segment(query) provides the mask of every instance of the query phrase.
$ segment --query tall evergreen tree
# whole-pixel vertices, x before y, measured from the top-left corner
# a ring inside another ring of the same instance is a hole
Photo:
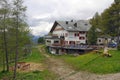
[[[95,45],[97,42],[97,32],[95,27],[93,25],[88,32],[88,44],[93,45]]]
[[[23,1],[21,0],[0,0],[0,39],[1,37],[0,42],[0,56],[1,54],[0,58],[2,55],[3,60],[3,64],[6,63],[7,67],[7,71],[9,71],[9,62],[13,61],[14,58],[15,63],[14,78],[15,80],[16,76],[17,62],[19,57],[22,57],[21,54],[17,54],[19,53],[23,53],[24,50],[23,50],[25,46],[31,44],[31,40],[29,34],[29,28],[26,22],[25,14],[26,8],[27,7],[23,6]],[[3,70],[5,70],[5,67],[3,67]],[[5,58],[3,57],[6,56]],[[1,63],[1,58],[0,61]]]
[[[94,16],[90,21],[91,25],[97,28],[100,28],[100,24],[101,20],[100,22],[101,18],[98,12],[96,12]]]
[[[3,37],[2,36],[3,40],[3,43],[1,44],[3,47],[2,46],[3,52],[5,52],[6,60],[7,71],[9,71],[9,64],[8,55],[8,51],[7,38],[7,19],[9,16],[9,6],[10,8],[8,1],[9,0],[2,0],[0,1],[1,3],[0,11],[1,19],[1,34]],[[3,57],[4,59],[4,56]]]
[[[103,12],[101,16],[102,20],[102,23],[101,21],[102,27],[105,29],[103,29],[105,33],[110,35],[113,36],[117,36],[119,31],[120,23],[120,3],[119,2],[115,3],[115,1],[110,7]]]
[[[22,31],[22,29],[25,30],[25,28],[24,27],[26,27],[22,25],[22,23],[25,23],[24,18],[25,17],[25,14],[24,13],[26,9],[26,7],[25,6],[23,6],[23,1],[22,0],[13,0],[13,17],[15,21],[15,24],[14,27],[15,27],[15,44],[16,46],[15,46],[15,69],[14,69],[14,76],[13,77],[14,79],[16,79],[16,70],[17,70],[18,54],[19,53],[19,48],[21,47],[19,46],[19,39],[20,37],[18,37],[20,35],[20,33]],[[24,29],[23,28],[24,28]]]
[[[44,37],[39,37],[38,39],[38,43],[43,44],[45,43]]]

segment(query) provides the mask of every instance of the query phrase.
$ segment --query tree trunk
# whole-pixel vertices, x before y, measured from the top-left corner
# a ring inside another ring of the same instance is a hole
[[[4,17],[4,25],[3,34],[4,44],[4,48],[5,52],[6,60],[7,71],[9,71],[9,67],[8,54],[7,44],[6,31],[5,18],[5,14]]]
[[[3,73],[5,70],[5,60],[4,49],[3,42],[2,44],[2,51],[3,63],[2,62],[3,66]]]
[[[15,59],[15,64],[14,73],[14,77],[13,75],[14,80],[16,79],[17,66],[18,60],[18,25],[19,27],[18,22],[18,15],[15,17],[17,18],[16,27],[16,46]]]
[[[1,50],[2,55],[1,53],[2,59],[3,71],[4,73],[5,69],[5,56],[4,45],[3,32],[2,33],[3,29],[4,28],[0,28],[1,34],[0,32],[1,36],[1,41],[2,39],[1,43],[1,47],[2,51]]]
[[[118,28],[118,30],[117,41],[117,49],[119,48],[120,42],[120,38],[119,40],[120,34],[119,36],[120,33]]]

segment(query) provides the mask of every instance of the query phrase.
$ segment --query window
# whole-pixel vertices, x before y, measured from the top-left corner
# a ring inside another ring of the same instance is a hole
[[[47,40],[47,43],[51,43],[51,41],[49,40]]]
[[[73,35],[76,36],[76,33]]]
[[[78,36],[79,36],[79,33],[76,33],[73,35]]]
[[[88,24],[85,24],[86,27]]]
[[[83,37],[83,41],[85,38],[86,37]]]
[[[83,34],[83,32],[81,31],[78,33]]]
[[[75,44],[75,41],[69,41],[69,44]]]
[[[101,42],[100,38],[99,41],[100,42]]]
[[[54,41],[54,43],[59,43],[59,41]]]
[[[85,31],[80,31],[79,33],[81,34],[85,34]]]
[[[81,37],[78,38],[81,40]]]
[[[86,38],[84,37],[79,37],[80,40],[84,40]]]

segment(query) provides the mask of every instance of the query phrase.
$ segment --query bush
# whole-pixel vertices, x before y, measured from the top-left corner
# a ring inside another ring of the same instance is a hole
[[[120,43],[117,48],[119,51],[120,49]]]
[[[41,72],[37,70],[36,70],[32,72],[35,73],[37,74]]]

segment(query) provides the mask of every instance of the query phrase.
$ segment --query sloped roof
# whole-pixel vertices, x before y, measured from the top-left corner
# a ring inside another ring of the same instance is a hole
[[[75,21],[55,21],[55,22],[50,32],[52,32],[55,28],[58,24],[59,25],[65,29],[65,30],[70,31],[88,31],[91,27],[91,26],[88,20],[77,20],[79,21],[73,20]]]

